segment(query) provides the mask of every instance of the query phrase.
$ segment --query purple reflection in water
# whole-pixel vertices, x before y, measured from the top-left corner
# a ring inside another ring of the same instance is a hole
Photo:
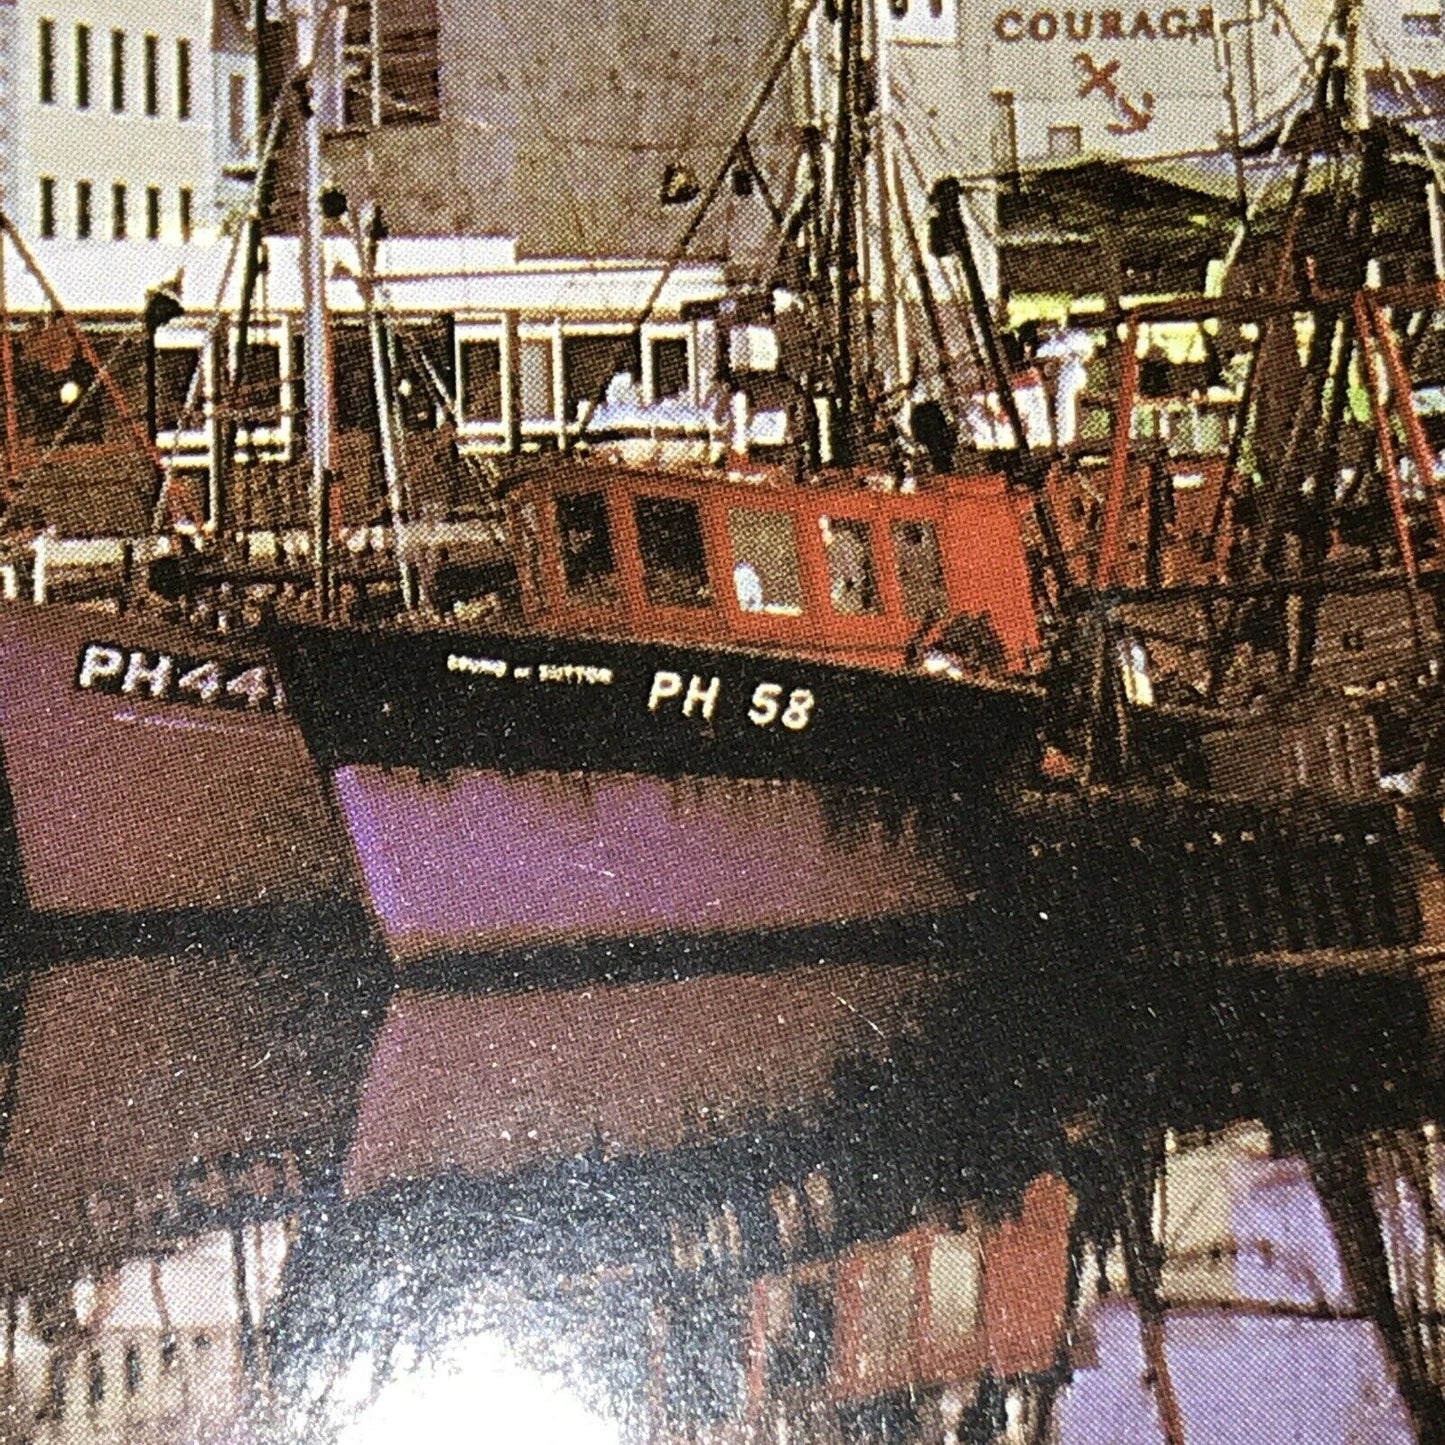
[[[825,817],[819,794],[806,786],[695,778],[681,783],[629,774],[594,775],[463,773],[442,781],[421,779],[414,770],[356,766],[339,770],[334,781],[370,896],[393,950],[400,957],[449,948],[653,934],[668,930],[692,933],[811,925],[916,913],[960,903],[957,887],[914,839],[861,819],[841,832]]]
[[[1243,1148],[1214,1147],[1206,1188],[1170,1188],[1168,1242],[1176,1261],[1165,1347],[1189,1445],[1397,1445],[1408,1445],[1414,1438],[1376,1330],[1369,1320],[1313,1318],[1267,1313],[1269,1307],[1350,1310],[1337,1244],[1304,1161]],[[1137,1314],[1131,1301],[1114,1295],[1087,1312],[1096,1345],[1096,1368],[1080,1369],[1057,1407],[1059,1445],[1152,1445],[1163,1440],[1154,1393],[1146,1376]],[[1188,1249],[1205,1256],[1204,1267],[1192,1274],[1179,1272]],[[1413,1249],[1423,1244],[1416,1218],[1407,1229]],[[1228,1306],[1230,1300],[1252,1302],[1255,1312]],[[1205,1298],[1220,1302],[1213,1307],[1196,1303]]]
[[[1236,1261],[1236,1288],[1241,1298],[1344,1309],[1349,1301],[1338,1250],[1323,1208],[1303,1161],[1297,1158],[1237,1160],[1234,1164],[1234,1237],[1240,1249]]]
[[[1372,1326],[1363,1320],[1331,1321],[1174,1311],[1166,1324],[1166,1350],[1189,1445],[1412,1445],[1413,1437]],[[1080,1371],[1056,1407],[1059,1445],[1152,1445],[1163,1441],[1154,1396],[1147,1381],[1136,1312],[1129,1301],[1110,1298],[1093,1313],[1101,1366]]]

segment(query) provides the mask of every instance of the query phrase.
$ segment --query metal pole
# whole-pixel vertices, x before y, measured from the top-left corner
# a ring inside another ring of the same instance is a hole
[[[406,509],[397,452],[391,371],[382,333],[382,324],[376,308],[375,287],[375,242],[358,221],[355,234],[361,269],[359,280],[366,317],[373,374],[373,390],[378,422],[378,430],[403,607],[411,612],[417,604],[414,574],[408,558]]]
[[[1434,269],[1437,280],[1445,280],[1445,216],[1442,212],[1441,190],[1440,183],[1432,177],[1426,184],[1427,209],[1429,222]]]
[[[18,475],[18,421],[14,380],[12,343],[3,237],[0,237],[0,383],[4,392],[6,475],[5,490],[7,496],[12,491]]]
[[[158,431],[157,377],[156,335],[147,318],[142,321],[144,351],[145,423],[146,434],[154,447]],[[151,496],[159,496],[163,482],[163,470],[157,458],[151,465]]]
[[[303,127],[304,191],[301,215],[301,249],[304,313],[304,342],[308,437],[311,459],[311,522],[314,584],[318,614],[324,619],[330,612],[330,489],[332,478],[332,423],[329,348],[326,320],[325,272],[321,200],[322,178],[322,124],[318,76],[322,65],[323,45],[333,20],[328,6],[316,12],[321,0],[312,0],[312,5],[295,16],[298,58],[307,68],[308,94]]]
[[[871,40],[874,56],[877,95],[872,153],[878,202],[878,233],[884,301],[892,322],[889,335],[894,366],[893,385],[906,385],[909,372],[910,346],[904,298],[897,279],[893,241],[893,208],[896,199],[890,190],[894,177],[888,164],[891,136],[891,93],[889,43],[879,17],[878,0],[868,0]]]
[[[269,215],[273,188],[272,153],[269,147],[259,147],[257,157],[258,173],[254,188],[252,209],[246,224],[246,256],[237,321],[234,367],[229,387],[224,385],[225,367],[215,372],[215,392],[225,397],[225,407],[218,420],[221,430],[221,442],[211,489],[209,513],[216,542],[223,543],[228,523],[228,484],[234,465],[240,407],[245,399],[246,372],[250,345],[250,324],[257,281],[261,267],[264,226]],[[267,81],[265,50],[267,25],[267,0],[255,0],[254,11],[257,115],[263,122],[270,118],[273,101]],[[256,462],[256,445],[252,428],[252,464]]]
[[[956,374],[955,361],[943,327],[926,262],[917,234],[907,197],[906,184],[899,156],[894,152],[892,159],[894,190],[898,204],[900,222],[909,252],[921,304],[939,361],[939,365],[956,418],[962,423],[964,411],[964,399]]]
[[[369,0],[369,33],[371,84],[370,90],[371,126],[374,131],[382,126],[382,46],[380,16],[381,0]]]
[[[838,29],[839,63],[836,131],[834,139],[833,200],[836,207],[833,240],[833,260],[836,273],[834,379],[832,457],[834,464],[847,466],[854,460],[854,399],[853,308],[857,277],[853,128],[856,99],[857,42],[855,32],[857,0],[840,0]]]

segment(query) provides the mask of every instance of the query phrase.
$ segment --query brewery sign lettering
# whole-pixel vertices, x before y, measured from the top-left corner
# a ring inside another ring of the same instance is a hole
[[[1040,8],[1027,13],[1020,9],[1009,9],[996,13],[992,28],[995,39],[1004,43],[1075,44],[1132,41],[1167,42],[1212,39],[1216,29],[1212,6],[1190,10],[1179,6],[1162,9],[1115,9],[1089,10]]]

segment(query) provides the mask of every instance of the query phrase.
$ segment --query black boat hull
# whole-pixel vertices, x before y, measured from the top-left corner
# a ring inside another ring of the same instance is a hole
[[[881,789],[906,799],[992,793],[1035,759],[1043,698],[1026,688],[834,664],[782,655],[599,639],[437,632],[370,632],[300,626],[278,629],[272,638],[289,705],[319,762],[328,770],[350,763],[413,766],[439,773],[462,767],[527,771],[637,773],[666,778],[729,777]]]

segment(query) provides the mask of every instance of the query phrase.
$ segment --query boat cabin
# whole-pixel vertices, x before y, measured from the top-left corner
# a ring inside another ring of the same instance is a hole
[[[1019,503],[1001,477],[933,478],[926,493],[869,490],[850,477],[846,485],[802,487],[767,469],[728,473],[658,473],[582,461],[517,487],[508,500],[517,605],[526,626],[552,631],[781,650],[862,665],[902,668],[912,642],[940,628],[949,631],[950,649],[987,671],[1021,673],[1033,670],[1040,648]]]

